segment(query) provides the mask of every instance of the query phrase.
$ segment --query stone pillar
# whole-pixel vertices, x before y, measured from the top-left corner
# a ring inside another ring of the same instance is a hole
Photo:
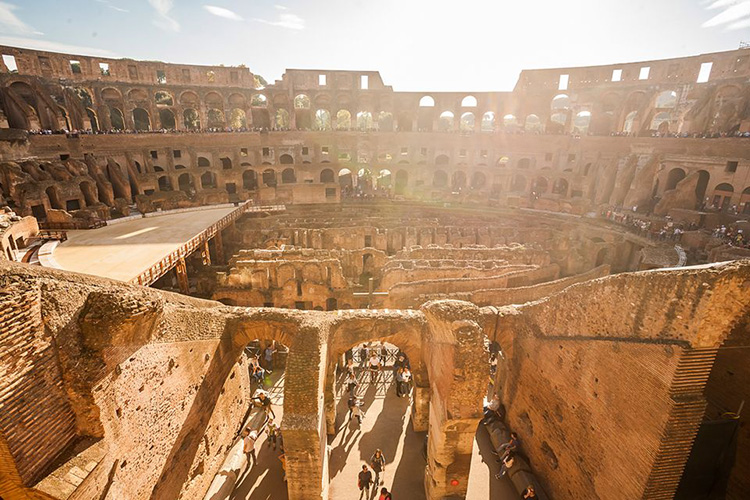
[[[214,237],[214,246],[215,250],[214,261],[219,265],[223,265],[225,262],[225,257],[223,243],[223,238],[221,230],[219,230]]]
[[[325,391],[324,395],[325,403],[326,431],[328,436],[334,436],[336,432],[336,404],[334,390],[335,392],[335,370],[336,364],[334,360],[329,364],[326,376]]]
[[[479,308],[471,303],[445,300],[428,303],[421,307],[428,321],[428,330],[424,354],[432,388],[429,415],[429,432],[427,466],[425,474],[425,492],[428,500],[436,500],[448,497],[465,498],[470,470],[472,450],[476,430],[482,415],[482,404],[487,382],[486,374],[488,354],[485,348],[485,336],[482,328]]]
[[[303,500],[327,498],[327,485],[324,489],[323,480],[328,485],[326,425],[323,416],[323,386],[325,379],[326,345],[322,340],[319,326],[302,324],[298,329],[293,341],[289,348],[289,355],[287,359],[284,398],[284,414],[281,426],[284,439],[287,469],[288,500]]]
[[[210,240],[206,239],[201,246],[201,252],[202,262],[204,266],[209,267],[211,266],[211,259],[210,252],[209,241]]]
[[[414,380],[412,414],[412,425],[415,432],[423,432],[428,430],[429,426],[429,414],[430,392],[429,382],[425,374],[419,373],[415,373]]]
[[[185,259],[181,257],[177,263],[174,269],[177,277],[178,287],[181,293],[185,294],[189,294],[189,284],[188,280],[187,269]]]

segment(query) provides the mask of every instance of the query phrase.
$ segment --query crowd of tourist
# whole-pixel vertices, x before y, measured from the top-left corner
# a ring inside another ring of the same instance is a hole
[[[630,213],[615,209],[610,209],[602,212],[603,217],[626,228],[640,236],[659,241],[680,242],[685,231],[697,231],[701,228],[695,222],[685,223],[675,223],[670,216],[666,216],[662,219],[645,218],[634,213]],[[750,249],[750,239],[742,228],[731,225],[722,225],[716,227],[711,233],[712,237],[722,240],[726,244],[734,247]]]
[[[70,137],[76,137],[82,135],[139,134],[185,134],[218,133],[264,133],[293,131],[356,132],[370,133],[381,131],[377,128],[342,128],[314,129],[307,127],[298,127],[294,129],[287,127],[249,127],[213,127],[180,129],[172,128],[162,128],[150,130],[122,129],[111,128],[106,130],[78,129],[71,130],[63,129],[39,129],[29,130],[30,135],[66,135]],[[473,130],[437,129],[418,128],[416,132],[427,133],[432,133],[436,132],[469,135],[476,133],[492,133],[510,135],[534,135],[555,136],[566,135],[577,138],[585,136],[614,137],[644,137],[667,138],[708,139],[743,138],[750,138],[750,131],[745,131],[705,133],[666,133],[656,132],[636,134],[631,132],[614,132],[607,134],[596,134],[589,131],[581,131],[565,132],[558,130],[543,131],[538,129],[534,130],[526,130],[522,128],[499,128],[477,132]],[[411,130],[384,130],[384,132],[403,131]]]

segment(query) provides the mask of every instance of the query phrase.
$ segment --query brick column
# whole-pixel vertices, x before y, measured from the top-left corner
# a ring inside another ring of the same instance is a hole
[[[466,495],[474,436],[482,414],[482,402],[487,382],[486,375],[488,354],[485,350],[483,331],[478,307],[470,303],[457,301],[434,301],[421,306],[428,322],[428,338],[425,344],[425,358],[430,379],[431,392],[427,465],[425,473],[425,491],[428,500],[436,500],[453,496],[463,499]]]
[[[322,481],[328,482],[325,424],[323,416],[323,387],[325,376],[326,347],[321,338],[319,326],[301,324],[289,349],[289,355],[287,359],[285,388],[284,393],[284,414],[281,427],[284,440],[287,468],[288,500],[304,500],[326,498]]]
[[[206,239],[201,246],[201,252],[202,262],[204,266],[209,267],[211,266],[211,257],[210,252],[209,241],[210,240]]]
[[[189,294],[189,285],[187,271],[186,263],[184,258],[180,258],[175,267],[175,271],[179,289],[181,293],[185,294]]]
[[[220,229],[214,237],[214,249],[215,247],[214,261],[219,265],[225,264],[225,256],[224,252],[222,231]]]

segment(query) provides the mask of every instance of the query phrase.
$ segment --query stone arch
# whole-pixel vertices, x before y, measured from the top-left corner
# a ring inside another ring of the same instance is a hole
[[[56,209],[64,209],[64,207],[60,197],[59,192],[56,186],[52,185],[45,189],[45,194],[47,195],[51,208]]]
[[[677,184],[681,181],[686,177],[686,173],[684,169],[680,168],[674,168],[668,172],[665,188],[665,192],[676,188]]]
[[[281,175],[281,179],[283,184],[291,184],[296,183],[296,175],[294,169],[290,168],[287,168],[282,171]]]
[[[325,109],[318,109],[315,113],[314,124],[313,129],[320,131],[331,130],[332,125],[330,112]]]
[[[98,193],[96,187],[93,183],[84,181],[79,184],[79,187],[84,197],[84,200],[87,207],[95,205],[99,203],[98,197]]]
[[[454,115],[452,111],[446,110],[441,113],[439,117],[438,126],[438,131],[449,131],[453,130],[454,126]]]
[[[217,108],[210,108],[207,112],[207,128],[212,129],[222,129],[226,126],[224,114],[222,110]]]
[[[188,173],[182,173],[178,178],[178,189],[186,193],[191,194],[194,190],[194,184],[192,175]]]
[[[205,167],[207,168],[211,166],[211,163],[209,159],[205,157],[201,156],[200,155],[197,159],[197,166],[200,167]]]
[[[475,117],[474,113],[470,112],[466,112],[461,115],[459,127],[462,132],[470,132],[474,131],[475,125]]]
[[[198,131],[201,127],[199,114],[194,108],[188,108],[183,110],[183,120],[185,128],[188,130]]]
[[[279,156],[279,163],[282,164],[294,164],[294,158],[289,154],[286,153]]]
[[[471,184],[471,188],[477,190],[478,190],[484,187],[486,183],[486,177],[484,173],[480,172],[476,172],[472,175]]]
[[[563,197],[567,197],[569,186],[568,181],[564,178],[557,178],[553,184],[552,193],[559,195]]]
[[[176,129],[176,122],[174,114],[171,109],[159,109],[159,118],[162,130],[163,129],[173,130]]]
[[[335,181],[335,175],[333,170],[329,168],[325,169],[323,169],[320,174],[320,182],[323,183],[334,183]]]
[[[483,132],[494,132],[496,127],[495,113],[491,111],[487,111],[482,115],[481,130]]]
[[[538,176],[534,181],[532,185],[532,191],[538,194],[542,194],[546,192],[548,188],[549,183],[547,179],[542,176]]]
[[[253,190],[257,189],[258,185],[257,173],[253,169],[249,169],[244,171],[242,176],[243,184],[243,189],[248,190]]]
[[[357,113],[356,120],[357,125],[357,129],[363,131],[372,129],[374,124],[372,114],[368,111],[362,111]]]
[[[243,129],[247,128],[247,122],[246,113],[244,109],[237,107],[231,109],[230,114],[229,126],[235,130]]]
[[[379,131],[389,131],[387,132],[393,131],[394,126],[393,117],[393,113],[386,111],[381,111],[378,115],[377,121],[378,127],[377,127]]]
[[[209,171],[202,174],[200,180],[201,178],[201,187],[204,189],[211,189],[216,188],[217,184],[216,183],[216,177],[214,173]]]
[[[525,120],[524,127],[526,131],[533,131],[535,132],[543,130],[543,124],[539,116],[535,114],[528,114]]]
[[[451,177],[451,190],[456,191],[465,188],[467,181],[465,172],[458,170],[453,173]]]
[[[263,171],[262,176],[262,181],[264,186],[269,187],[276,187],[277,183],[275,170],[269,168]]]
[[[353,188],[353,175],[350,169],[346,168],[342,168],[338,174],[338,179],[339,183],[342,188]]]
[[[135,130],[140,131],[147,131],[151,130],[151,122],[149,114],[145,109],[138,107],[133,109],[132,113],[134,125]]]
[[[111,128],[115,130],[125,130],[125,122],[123,114],[121,109],[111,105],[108,106]]]
[[[340,109],[337,113],[336,118],[336,130],[347,130],[351,128],[351,114],[348,110],[344,109]]]
[[[477,107],[478,105],[476,97],[472,96],[473,95],[468,95],[463,98],[461,102],[461,107]]]
[[[172,191],[172,187],[170,178],[167,176],[162,176],[158,178],[158,185],[159,191]]]

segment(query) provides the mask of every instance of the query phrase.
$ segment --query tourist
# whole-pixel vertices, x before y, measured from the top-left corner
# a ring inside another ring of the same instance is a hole
[[[258,365],[254,367],[253,377],[255,381],[258,385],[262,385],[264,381],[265,377],[265,370],[259,365]]]
[[[502,421],[504,412],[498,395],[494,394],[492,399],[487,405],[484,410],[484,415],[483,420],[485,424],[489,424],[496,420],[498,421]]]
[[[404,396],[408,396],[410,392],[410,386],[412,375],[409,368],[405,367],[402,372],[401,395]]]
[[[361,425],[362,419],[364,418],[364,414],[361,408],[361,403],[356,397],[352,397],[348,399],[349,417],[349,422],[353,418],[357,418],[358,425]]]
[[[358,384],[357,380],[353,373],[349,372],[346,377],[345,382],[344,382],[350,397],[353,397],[355,393],[355,390]]]
[[[354,362],[353,358],[351,358],[347,360],[346,370],[347,374],[352,374],[350,375],[355,376],[355,369]]]
[[[497,356],[494,352],[490,356],[490,375],[493,376],[496,374],[498,361]]]
[[[370,491],[370,487],[372,484],[372,473],[368,469],[367,465],[363,465],[362,468],[358,475],[358,486],[360,490],[360,499],[362,499],[364,494],[365,499],[369,498]]]
[[[276,351],[274,344],[275,344],[275,341],[266,346],[264,353],[264,358],[266,365],[266,369],[269,374],[273,372],[273,356]]]
[[[506,474],[509,469],[513,467],[514,463],[515,454],[509,451],[502,459],[502,464],[500,473],[496,474],[494,478],[499,479]]]
[[[256,431],[251,431],[249,427],[248,427],[243,430],[242,434],[243,440],[243,452],[245,453],[248,465],[248,468],[254,466],[257,462],[255,451],[255,445],[258,436]],[[251,463],[251,458],[252,460],[252,466]]]
[[[258,402],[259,406],[265,411],[266,415],[275,420],[275,414],[272,408],[271,400],[270,399],[265,391],[259,391],[257,396],[252,399]]]
[[[285,453],[282,451],[278,458],[280,460],[282,468],[282,474],[283,474],[282,478],[283,482],[287,482],[286,473],[286,460]]]
[[[385,462],[386,460],[381,450],[380,449],[376,449],[370,460],[371,467],[375,474],[374,484],[376,485],[383,484],[384,480],[381,480],[380,474],[385,472]]]
[[[359,351],[360,363],[360,367],[363,368],[365,367],[369,356],[369,343],[365,343]]]
[[[392,496],[390,492],[388,492],[387,488],[383,487],[382,486],[378,500],[392,500]]]
[[[382,367],[381,363],[380,358],[375,350],[372,350],[369,360],[368,365],[368,369],[370,373],[371,377],[371,383],[376,383],[378,374]]]
[[[500,445],[497,451],[499,455],[500,454],[504,454],[508,451],[516,452],[519,446],[519,441],[518,436],[515,432],[511,432],[509,441]]]
[[[266,429],[267,437],[267,443],[269,447],[272,446],[275,451],[277,444],[278,428],[273,421],[270,421]]]
[[[525,489],[522,494],[522,499],[537,499],[540,498],[536,495],[535,490],[533,485],[528,485]]]
[[[397,372],[395,377],[396,383],[396,394],[399,399],[402,395],[403,385],[403,374],[404,370],[403,368],[399,368]]]

